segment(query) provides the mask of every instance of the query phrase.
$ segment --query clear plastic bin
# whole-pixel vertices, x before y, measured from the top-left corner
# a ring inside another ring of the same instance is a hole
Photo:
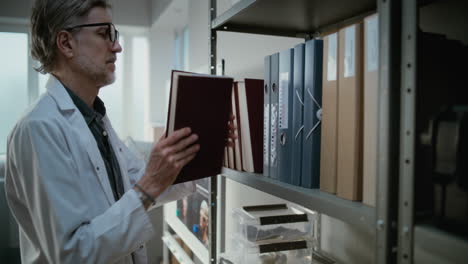
[[[250,206],[246,207],[233,209],[233,217],[236,224],[236,236],[247,241],[252,242],[284,241],[304,239],[311,240],[313,233],[313,225],[314,215],[306,213],[290,204],[277,204],[273,205]]]
[[[233,244],[234,248],[227,254],[220,255],[220,263],[251,264],[310,264],[312,260],[312,243],[307,240],[302,240],[286,241],[270,243],[261,243],[259,244],[246,241],[244,239],[237,237]]]

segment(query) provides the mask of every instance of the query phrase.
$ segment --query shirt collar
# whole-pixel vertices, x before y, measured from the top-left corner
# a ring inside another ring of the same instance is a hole
[[[79,97],[72,91],[66,87],[65,88],[66,90],[70,96],[73,102],[82,114],[88,126],[95,120],[101,121],[103,117],[104,117],[106,113],[106,109],[103,101],[98,97],[94,100],[93,106],[93,110]]]

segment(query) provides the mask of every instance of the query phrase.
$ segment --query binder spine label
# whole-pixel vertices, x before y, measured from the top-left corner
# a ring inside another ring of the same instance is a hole
[[[270,162],[272,167],[276,167],[277,165],[277,150],[276,145],[278,129],[277,125],[278,113],[278,105],[277,103],[273,103],[272,105],[271,103],[271,126],[270,139],[271,137],[270,146]]]
[[[269,164],[269,156],[268,149],[270,142],[269,143],[270,137],[270,126],[269,122],[270,118],[270,104],[264,104],[264,141],[263,146],[264,156],[263,154],[264,160],[264,164]]]
[[[378,21],[377,16],[376,16],[371,19],[366,20],[366,33],[365,31],[366,39],[366,50],[365,50],[367,57],[366,55],[367,72],[369,72],[376,71],[378,66]]]
[[[288,114],[289,114],[288,110],[289,100],[288,96],[289,80],[289,72],[281,72],[279,78],[279,129],[288,129]]]
[[[344,65],[344,77],[346,78],[350,77],[355,76],[355,68],[356,60],[355,56],[356,42],[356,30],[355,26],[351,26],[345,29],[345,44]]]
[[[330,81],[336,81],[337,79],[337,50],[337,33],[335,33],[328,36],[328,52],[327,57],[328,55],[327,66],[327,80]]]

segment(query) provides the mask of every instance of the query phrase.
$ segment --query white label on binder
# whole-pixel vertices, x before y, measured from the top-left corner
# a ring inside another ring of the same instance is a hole
[[[336,81],[337,79],[337,34],[335,33],[328,36],[328,44],[327,65],[327,80],[330,81]]]
[[[264,104],[264,141],[263,145],[264,157],[264,164],[268,164],[269,162],[269,156],[268,149],[270,142],[270,128],[269,124],[270,114],[269,109],[270,111],[270,104]]]
[[[279,129],[287,129],[288,127],[288,106],[289,100],[288,96],[289,82],[289,72],[281,72],[279,78]]]
[[[355,66],[356,60],[355,56],[356,42],[355,34],[356,30],[355,26],[351,26],[345,29],[345,38],[344,71],[344,76],[345,78],[354,76],[355,74]]]
[[[278,109],[277,111],[278,104],[273,103],[272,105],[271,103],[271,124],[270,139],[271,137],[270,146],[270,164],[273,168],[277,166],[277,154],[276,150],[277,130],[278,130],[277,125]]]
[[[371,18],[366,20],[366,33],[365,31],[366,37],[366,57],[367,71],[369,72],[377,70],[378,64],[378,18],[379,17],[375,16]]]

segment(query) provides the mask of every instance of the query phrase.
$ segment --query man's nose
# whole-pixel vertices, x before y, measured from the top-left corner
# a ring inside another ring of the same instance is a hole
[[[118,53],[122,52],[123,50],[122,46],[120,44],[118,38],[112,45],[112,51]]]

